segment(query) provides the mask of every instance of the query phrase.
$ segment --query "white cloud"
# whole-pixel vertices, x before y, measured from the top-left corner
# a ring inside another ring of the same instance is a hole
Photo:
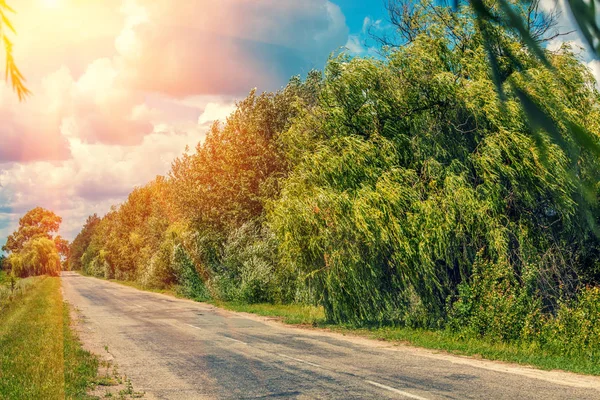
[[[203,113],[199,116],[198,124],[202,125],[211,123],[217,120],[224,121],[232,112],[236,110],[236,106],[234,103],[226,104],[212,103],[208,103],[205,108]]]
[[[68,160],[54,163],[42,161],[25,164],[21,163],[5,164],[0,173],[0,231],[3,219],[9,225],[8,229],[14,229],[18,216],[39,205],[51,209],[63,217],[64,221],[60,232],[67,238],[72,238],[80,228],[86,217],[94,212],[102,214],[108,211],[110,205],[122,201],[135,186],[143,185],[158,175],[163,175],[168,172],[171,162],[183,152],[186,146],[193,147],[204,138],[207,129],[192,123],[178,126],[164,126],[161,130],[145,136],[140,146],[120,146],[100,144],[89,144],[75,138],[69,140],[74,157]]]
[[[117,40],[117,45],[123,64],[126,80],[133,83],[137,88],[164,93],[174,96],[240,94],[254,87],[264,90],[275,89],[283,84],[293,75],[322,67],[330,53],[346,43],[348,34],[345,18],[339,7],[328,0],[309,0],[298,2],[271,0],[224,0],[217,2],[202,0],[179,2],[175,8],[171,0],[137,0],[124,9],[129,22]]]
[[[364,53],[366,51],[361,42],[361,38],[357,35],[350,35],[346,44],[345,47],[350,53],[356,55],[360,55]]]
[[[568,45],[575,53],[580,55],[585,53],[585,46],[583,42],[580,38],[576,38],[572,40],[567,40],[562,37],[558,37],[548,42],[546,46],[547,49],[554,52],[559,51],[563,45]]]

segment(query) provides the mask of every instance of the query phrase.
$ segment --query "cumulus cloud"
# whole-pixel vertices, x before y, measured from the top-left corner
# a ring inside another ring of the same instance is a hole
[[[64,225],[61,230],[63,235],[72,238],[87,216],[94,212],[105,214],[111,205],[122,201],[134,187],[145,184],[158,175],[166,175],[172,161],[188,146],[193,147],[204,138],[207,129],[194,123],[190,123],[177,126],[167,126],[144,137],[142,143],[135,147],[85,143],[78,139],[69,139],[73,156],[69,160],[54,164],[46,161],[27,163],[14,163],[6,166],[0,173],[0,235],[2,228],[2,220],[9,228],[26,211],[37,206],[42,206],[53,210],[64,218]]]
[[[548,42],[546,46],[547,49],[554,52],[559,51],[563,45],[567,45],[573,51],[577,54],[583,54],[585,51],[585,45],[580,38],[575,38],[571,40],[568,40],[563,37],[558,37]]]
[[[0,117],[4,123],[0,127],[0,135],[2,142],[0,149],[0,163],[13,162],[28,162],[44,160],[64,160],[72,157],[68,139],[77,138],[84,142],[123,145],[136,145],[141,143],[145,135],[152,133],[153,127],[151,120],[153,111],[145,104],[143,94],[127,88],[119,81],[118,72],[110,59],[99,59],[90,64],[83,75],[77,81],[73,78],[69,69],[64,67],[48,75],[38,84],[32,87],[34,94],[26,103],[19,103],[14,94],[5,84],[0,84]]]
[[[255,86],[261,91],[277,89],[291,77],[323,66],[329,54],[348,42],[348,29],[340,8],[328,0],[283,1],[277,0],[193,0],[178,2],[176,8],[171,0],[114,0],[64,1],[62,6],[44,10],[38,0],[21,0],[14,22],[19,32],[15,55],[28,79],[34,95],[25,103],[19,103],[6,85],[0,82],[0,188],[0,243],[16,226],[21,215],[33,207],[42,206],[55,211],[64,218],[61,234],[72,239],[89,213],[106,213],[112,204],[121,202],[134,187],[168,172],[171,162],[188,146],[193,147],[203,139],[212,121],[225,119],[234,109],[234,102]]]
[[[179,97],[202,94],[240,94],[255,86],[261,89],[274,89],[285,83],[289,77],[323,65],[331,51],[344,45],[348,38],[348,31],[343,14],[338,6],[327,0],[310,0],[299,2],[284,2],[277,0],[225,0],[217,2],[202,0],[182,2],[175,8],[170,0],[138,0],[128,2],[124,9],[129,21],[116,42],[117,48],[121,54],[126,78],[138,88],[165,93]]]
[[[234,103],[225,104],[215,103],[208,103],[204,109],[203,113],[200,116],[198,122],[201,125],[209,124],[217,120],[225,120],[231,113],[235,111],[236,107]]]
[[[0,163],[23,161],[28,162],[39,160],[63,160],[71,157],[68,143],[62,135],[59,128],[60,118],[54,114],[53,105],[43,101],[53,92],[47,89],[42,97],[33,99],[25,106],[18,102],[10,88],[2,82],[0,86],[0,118],[3,122],[0,126],[0,136],[1,140],[0,151]]]
[[[65,134],[70,137],[76,137],[86,142],[125,145],[133,145],[141,143],[144,136],[152,132],[153,126],[150,121],[152,111],[145,105],[143,94],[126,87],[112,59],[104,58],[95,61],[89,65],[85,73],[69,89],[71,96],[67,100],[67,106],[68,110],[65,114],[62,127]]]

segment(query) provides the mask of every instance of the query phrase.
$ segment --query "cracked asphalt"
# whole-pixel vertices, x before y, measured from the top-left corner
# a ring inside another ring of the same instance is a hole
[[[79,327],[84,345],[97,353],[106,346],[121,372],[130,378],[136,391],[144,391],[148,399],[261,399],[265,398],[324,399],[600,399],[600,378],[553,371],[543,371],[507,364],[454,356],[422,349],[317,330],[286,326],[266,318],[222,310],[210,305],[144,291],[70,272],[64,272],[62,278],[64,298],[79,310],[82,320]]]

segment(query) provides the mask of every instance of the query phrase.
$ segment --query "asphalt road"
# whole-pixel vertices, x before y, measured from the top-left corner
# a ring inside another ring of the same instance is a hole
[[[251,399],[274,398],[317,399],[600,399],[600,379],[561,372],[547,372],[506,364],[453,356],[420,349],[315,330],[290,327],[259,317],[225,311],[209,305],[138,290],[113,283],[66,272],[62,277],[64,298],[79,310],[84,321],[80,327],[85,344],[96,349],[106,346],[122,372],[132,380],[135,389],[147,393],[146,398],[171,399]]]

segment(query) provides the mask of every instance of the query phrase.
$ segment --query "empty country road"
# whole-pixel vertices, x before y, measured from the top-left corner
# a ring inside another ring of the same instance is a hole
[[[62,278],[65,300],[77,308],[83,318],[79,329],[83,331],[84,342],[107,346],[121,372],[129,376],[136,391],[146,391],[146,398],[169,399],[251,399],[274,398],[312,399],[600,399],[600,379],[561,372],[547,372],[511,365],[442,354],[431,351],[315,330],[290,327],[259,317],[225,311],[209,305],[138,290],[110,282],[82,276],[72,272],[64,272]]]

